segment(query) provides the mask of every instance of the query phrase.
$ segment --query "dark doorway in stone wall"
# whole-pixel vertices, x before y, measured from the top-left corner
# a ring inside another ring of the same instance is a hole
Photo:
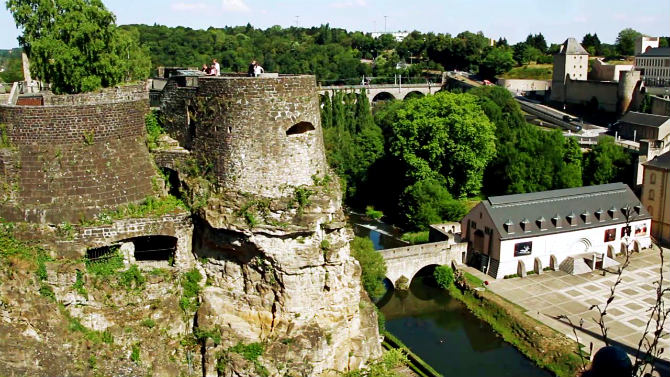
[[[135,249],[134,256],[136,261],[169,261],[173,259],[176,251],[178,239],[176,237],[159,235],[153,236],[143,236],[125,240],[127,242],[133,242]]]
[[[176,171],[169,168],[160,168],[166,181],[165,183],[169,194],[173,196],[178,198],[182,198],[182,194],[180,190],[181,186],[181,182],[178,175]]]
[[[87,249],[85,257],[86,257],[86,263],[93,263],[105,261],[117,255],[117,251],[119,250],[119,245],[113,245]]]
[[[306,122],[300,122],[292,126],[286,131],[286,135],[288,136],[302,134],[310,131],[314,131],[315,129],[314,125],[312,123]]]

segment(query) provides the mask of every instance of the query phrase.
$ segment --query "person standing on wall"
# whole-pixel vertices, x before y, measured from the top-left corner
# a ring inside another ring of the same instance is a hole
[[[216,70],[216,76],[220,76],[220,66],[216,58],[215,57],[212,61],[214,66]]]
[[[254,60],[252,60],[248,67],[247,77],[254,77],[255,75],[255,71],[256,61]]]
[[[254,67],[254,73],[256,77],[259,77],[264,71],[263,67],[261,66],[256,62],[256,63]]]

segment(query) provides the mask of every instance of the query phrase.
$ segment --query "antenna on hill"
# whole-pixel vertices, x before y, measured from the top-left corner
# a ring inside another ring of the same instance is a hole
[[[296,21],[296,28],[300,27],[299,26],[299,20],[300,16],[298,14],[296,17],[295,15]]]

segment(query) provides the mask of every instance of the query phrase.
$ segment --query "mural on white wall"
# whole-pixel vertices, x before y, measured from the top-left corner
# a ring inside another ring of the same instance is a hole
[[[530,255],[532,252],[532,241],[527,241],[529,242],[524,242],[516,243],[514,249],[514,256],[523,256]]]

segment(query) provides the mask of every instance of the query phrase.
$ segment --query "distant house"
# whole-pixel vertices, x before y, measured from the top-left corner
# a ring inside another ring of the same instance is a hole
[[[635,68],[642,71],[642,75],[645,85],[651,87],[665,87],[670,86],[670,48],[666,47],[658,47],[654,48],[647,48],[646,51],[640,54],[635,57]]]
[[[576,274],[590,271],[601,266],[606,267],[617,263],[611,259],[617,254],[631,248],[638,251],[651,245],[650,235],[651,217],[628,186],[620,183],[523,194],[490,197],[473,208],[461,222],[461,238],[469,243],[468,262],[497,279],[510,275],[524,276],[529,272],[541,273],[546,268],[559,269]]]
[[[616,124],[620,136],[624,138],[636,141],[641,140],[659,141],[666,145],[670,140],[670,117],[661,115],[650,114],[631,111],[623,116]]]
[[[667,152],[643,164],[644,166],[644,176],[642,186],[642,202],[652,219],[651,224],[651,235],[665,245],[670,245],[670,200],[667,195],[670,195],[670,152]]]

